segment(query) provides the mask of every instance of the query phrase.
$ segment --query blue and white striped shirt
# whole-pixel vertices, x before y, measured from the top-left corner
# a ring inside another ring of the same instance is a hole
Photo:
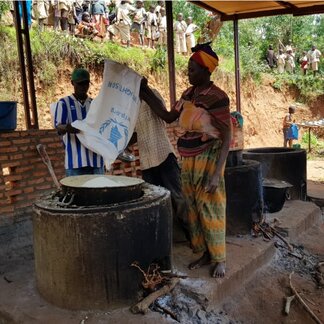
[[[75,134],[66,133],[63,137],[63,141],[65,148],[65,169],[72,169],[84,167],[103,167],[103,158],[99,155],[91,151],[84,146],[82,144],[79,140]],[[89,110],[92,99],[88,97],[83,105],[72,95],[63,98],[58,101],[56,105],[55,112],[55,127],[61,124],[64,125],[69,124],[76,120],[84,120]]]

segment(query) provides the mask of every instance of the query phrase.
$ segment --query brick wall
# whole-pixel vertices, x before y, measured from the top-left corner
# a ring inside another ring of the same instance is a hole
[[[64,178],[64,150],[60,139],[55,130],[31,130],[27,131],[18,131],[14,132],[0,133],[0,226],[12,223],[22,218],[30,216],[33,202],[43,194],[56,189],[47,167],[43,162],[36,149],[36,144],[43,144],[50,159],[53,167],[58,179]],[[114,164],[112,173],[116,175],[141,176],[139,155],[137,147],[135,144],[133,153],[136,155],[136,161],[131,163],[123,163],[118,161]],[[168,129],[168,133],[172,143],[175,145],[175,137],[172,125]]]
[[[36,149],[37,144],[44,144],[48,154],[56,173],[59,178],[63,176],[64,172],[63,164],[64,160],[64,153],[62,145],[55,130],[31,130],[29,131],[21,131],[4,133],[0,133],[0,226],[4,223],[12,222],[13,220],[30,213],[33,202],[44,192],[54,188],[52,179],[46,166],[42,161]]]

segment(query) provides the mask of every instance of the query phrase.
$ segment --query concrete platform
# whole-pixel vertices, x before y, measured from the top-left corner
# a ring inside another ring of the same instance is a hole
[[[279,224],[277,227],[282,235],[283,234],[289,237],[290,241],[294,241],[300,235],[320,220],[322,214],[320,208],[311,202],[307,202],[296,200],[291,201],[286,201],[284,207],[280,212],[276,213],[268,214],[268,219],[270,222],[275,218],[279,220]]]
[[[96,323],[136,324],[157,323],[170,323],[174,321],[158,313],[150,312],[144,316],[131,314],[128,310],[128,306],[111,311],[97,311],[93,310],[71,311],[58,308],[46,302],[38,293],[36,289],[33,260],[12,261],[6,264],[0,264],[0,323],[58,323],[62,324],[77,323],[83,324]],[[195,294],[206,300],[207,307],[216,307],[225,298],[230,296],[252,278],[255,272],[272,260],[275,250],[273,242],[265,242],[261,237],[252,239],[249,235],[240,237],[227,237],[227,271],[225,279],[214,279],[209,277],[209,267],[204,267],[200,269],[189,271],[186,266],[196,258],[186,244],[178,244],[174,245],[173,255],[174,271],[190,276],[186,279],[181,279],[180,284],[182,288],[190,294]],[[321,218],[321,209],[310,202],[291,201],[286,203],[282,211],[273,215],[281,221],[280,226],[285,229],[292,240],[316,223]]]
[[[324,183],[307,180],[307,197],[308,197],[310,201],[314,202],[317,206],[322,207],[324,207]]]

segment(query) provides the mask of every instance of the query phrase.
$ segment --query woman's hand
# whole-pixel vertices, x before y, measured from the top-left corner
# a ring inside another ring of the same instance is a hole
[[[206,181],[205,188],[204,188],[206,193],[215,193],[219,184],[220,176],[216,173],[211,179]]]

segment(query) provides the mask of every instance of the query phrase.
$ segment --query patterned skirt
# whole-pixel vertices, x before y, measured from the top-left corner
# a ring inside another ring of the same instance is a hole
[[[224,177],[224,168],[220,177],[219,184],[215,192],[211,194],[205,192],[206,181],[211,178],[215,171],[220,154],[221,142],[217,139],[215,143],[199,155],[192,157],[185,157],[182,162],[182,170],[181,174],[182,180],[182,188],[189,207],[188,222],[193,252],[198,253],[208,251],[210,255],[212,263],[225,261],[226,257],[225,244],[226,222],[226,195]]]

